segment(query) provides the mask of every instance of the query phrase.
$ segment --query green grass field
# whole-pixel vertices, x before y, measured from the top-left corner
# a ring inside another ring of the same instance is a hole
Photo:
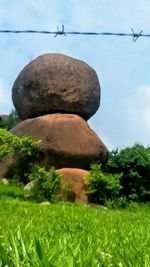
[[[4,267],[20,267],[24,266],[45,267],[51,266],[62,267],[97,267],[101,266],[106,267],[112,266],[119,267],[125,266],[130,267],[150,267],[150,206],[146,205],[139,206],[137,209],[132,208],[125,210],[107,210],[97,207],[90,207],[81,205],[58,203],[47,206],[42,206],[38,203],[28,202],[23,200],[22,190],[15,194],[7,192],[13,192],[16,190],[10,186],[5,186],[0,185],[0,266]]]

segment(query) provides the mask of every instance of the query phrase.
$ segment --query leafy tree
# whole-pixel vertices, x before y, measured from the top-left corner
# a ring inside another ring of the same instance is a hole
[[[122,176],[120,182],[122,187],[121,194],[125,196],[129,199],[132,199],[142,201],[150,201],[150,147],[146,147],[146,149],[143,145],[137,144],[133,145],[135,146],[129,147],[128,147],[119,151],[118,149],[113,151],[109,153],[109,159],[106,166],[105,171],[112,173],[122,173]]]
[[[18,124],[21,120],[19,117],[18,112],[17,114],[16,110],[12,110],[10,114],[4,119],[1,121],[0,122],[0,128],[4,128],[8,130],[12,129],[14,126]]]

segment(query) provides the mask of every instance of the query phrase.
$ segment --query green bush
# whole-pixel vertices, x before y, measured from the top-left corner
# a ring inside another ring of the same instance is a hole
[[[122,208],[121,209],[129,207],[129,202],[126,197],[118,197],[118,198],[111,200],[110,199],[105,202],[104,204],[107,208],[112,209],[118,209]]]
[[[99,164],[92,164],[90,174],[86,181],[87,189],[87,195],[89,199],[90,202],[94,203],[98,203],[104,205],[107,200],[112,200],[117,198],[119,194],[121,187],[119,181],[120,183],[121,174],[113,174],[103,173],[101,169],[101,165]]]
[[[33,158],[37,151],[37,146],[38,142],[33,140],[30,136],[19,137],[13,134],[5,129],[0,129],[0,161],[1,161],[8,155],[14,155],[21,156],[24,158]]]
[[[56,172],[54,167],[47,171],[44,168],[37,166],[33,168],[35,169],[34,170],[29,176],[29,178],[32,182],[33,180],[33,186],[31,190],[31,191],[33,195],[37,200],[38,201],[44,201],[46,200],[51,201],[55,200],[58,193],[60,192],[61,188],[61,175],[57,172]]]
[[[0,129],[0,163],[4,162],[4,166],[10,159],[12,159],[14,163],[13,164],[10,168],[6,170],[7,174],[6,173],[7,177],[8,178],[12,179],[13,177],[17,177],[23,182],[27,182],[26,179],[26,173],[30,173],[31,171],[31,165],[36,162],[38,161],[38,154],[39,156],[38,148],[37,143],[38,145],[38,141],[34,141],[30,136],[19,137],[13,134],[5,129]]]
[[[122,173],[122,176],[120,180],[121,186],[122,186],[121,195],[126,197],[130,200],[137,201],[150,201],[150,147],[145,148],[145,147],[139,144],[135,144],[134,146],[130,147],[128,147],[119,151],[118,150],[112,151],[109,155],[109,159],[106,166],[105,171],[109,172],[110,173]]]

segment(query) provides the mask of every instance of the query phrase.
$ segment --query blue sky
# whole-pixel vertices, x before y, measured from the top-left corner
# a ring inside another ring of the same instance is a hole
[[[53,52],[65,54],[82,60],[92,66],[96,71],[98,75],[102,90],[101,105],[98,111],[89,121],[90,126],[93,128],[109,149],[118,147],[121,148],[132,145],[137,142],[146,145],[150,145],[150,56],[149,52],[150,42],[150,38],[140,38],[134,43],[130,37],[84,36],[58,36],[57,38],[47,35],[32,35],[28,34],[24,35],[0,34],[0,114],[6,114],[10,112],[13,107],[11,96],[11,89],[17,76],[24,66],[41,54]],[[0,0],[0,29],[21,29],[50,30],[55,31],[57,26],[64,24],[66,31],[96,31],[131,32],[131,27],[137,32],[143,30],[145,34],[150,32],[150,0],[128,0],[124,1],[116,0],[68,0],[64,1],[58,0],[53,1],[49,0]]]

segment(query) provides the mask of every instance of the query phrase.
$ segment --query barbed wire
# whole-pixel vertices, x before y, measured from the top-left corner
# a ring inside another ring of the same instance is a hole
[[[43,34],[54,35],[54,37],[56,37],[60,35],[66,36],[69,35],[93,35],[110,36],[127,37],[132,37],[133,41],[135,42],[141,37],[150,37],[150,34],[143,34],[143,30],[142,30],[138,33],[133,30],[133,28],[131,28],[131,33],[127,33],[109,32],[89,32],[71,31],[65,31],[64,25],[62,25],[61,31],[57,25],[57,31],[53,31],[35,30],[0,30],[0,34],[10,33],[15,34]]]

